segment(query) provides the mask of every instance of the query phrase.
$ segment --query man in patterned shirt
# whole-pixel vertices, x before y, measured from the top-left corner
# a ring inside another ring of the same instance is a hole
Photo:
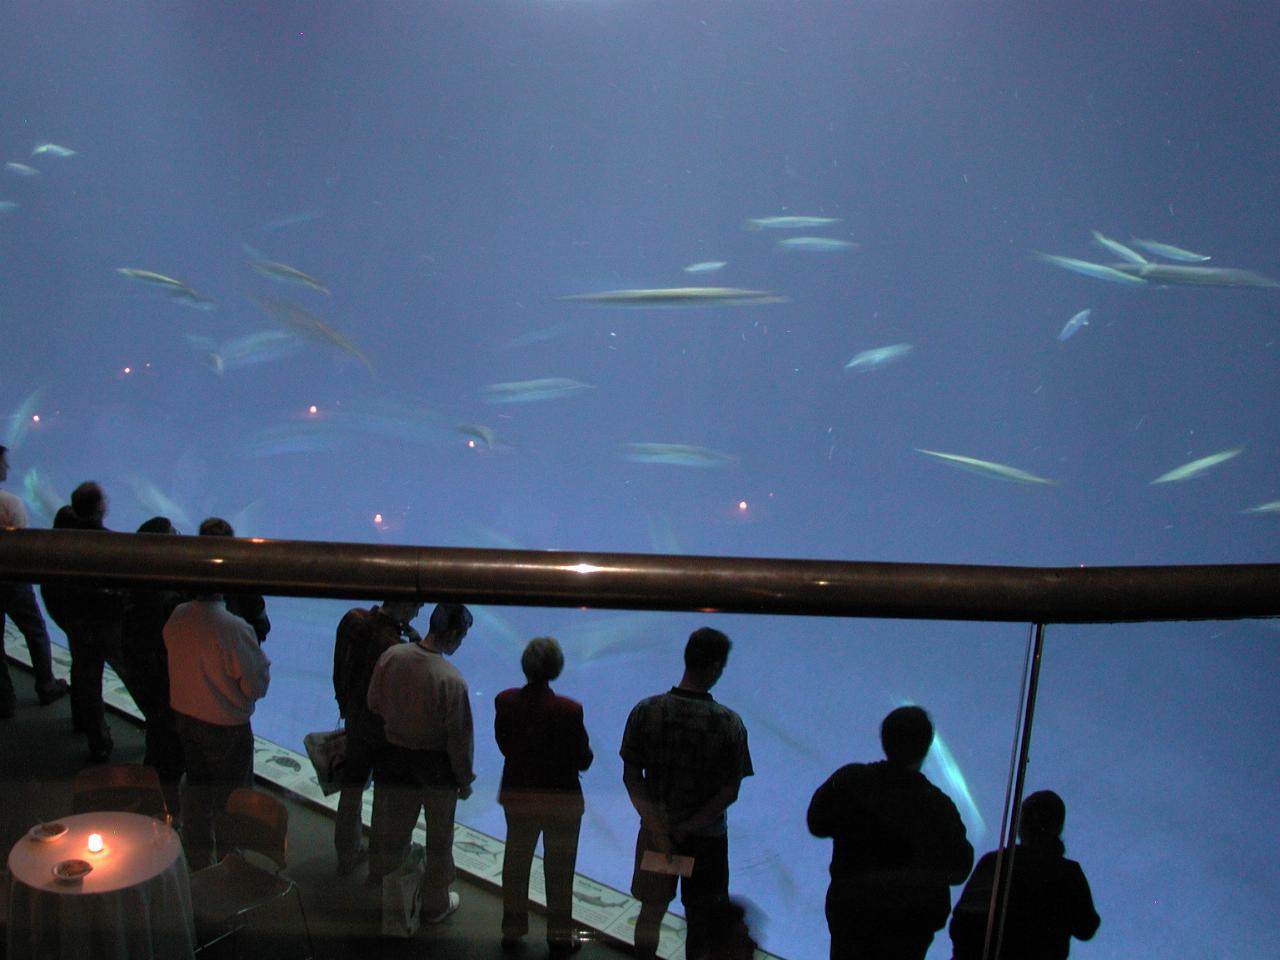
[[[721,632],[705,626],[691,634],[684,652],[685,671],[679,684],[664,694],[644,699],[633,708],[627,720],[620,754],[624,762],[624,783],[640,819],[631,893],[642,904],[635,931],[635,956],[647,960],[656,956],[661,921],[676,890],[677,875],[662,868],[675,868],[672,857],[692,858],[692,871],[681,878],[681,899],[687,915],[686,956],[699,958],[707,947],[706,912],[728,896],[728,856],[726,810],[737,799],[741,780],[753,774],[745,727],[737,713],[715,702],[709,692],[719,679],[727,662],[732,641]]]

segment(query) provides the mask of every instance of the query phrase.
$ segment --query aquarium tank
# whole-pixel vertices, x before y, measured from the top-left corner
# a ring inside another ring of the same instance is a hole
[[[272,2],[18,0],[7,5],[0,41],[0,436],[34,527],[46,527],[78,482],[98,480],[111,498],[107,527],[127,531],[160,514],[190,534],[206,516],[225,517],[241,536],[381,544],[1068,567],[1275,561],[1279,520],[1280,219],[1275,216],[1280,19],[1258,5],[1189,2],[945,3],[934,0],[403,0]],[[731,889],[759,908],[762,947],[784,959],[827,955],[823,904],[831,846],[805,829],[808,798],[838,765],[879,759],[878,722],[904,702],[926,706],[939,733],[924,773],[954,800],[978,855],[999,845],[1028,646],[1027,625],[475,606],[476,624],[454,661],[471,685],[479,779],[458,820],[501,839],[493,695],[520,682],[519,651],[536,634],[558,637],[568,660],[555,689],[582,702],[596,761],[582,779],[587,807],[577,870],[612,891],[628,891],[637,819],[623,787],[619,743],[630,707],[680,680],[682,644],[702,624],[726,631],[735,645],[714,697],[743,716],[756,769],[729,812]],[[1270,957],[1279,938],[1280,814],[1273,774],[1279,636],[1274,621],[1048,627],[1026,790],[1055,789],[1067,802],[1066,851],[1088,874],[1102,927],[1073,957]],[[257,733],[289,747],[338,721],[330,677],[335,626],[351,601],[268,597],[273,686],[252,720]],[[928,956],[951,956],[944,930]]]

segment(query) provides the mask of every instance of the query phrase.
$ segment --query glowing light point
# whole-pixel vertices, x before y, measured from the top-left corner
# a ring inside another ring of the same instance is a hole
[[[126,376],[132,373],[132,368],[127,366],[123,368],[123,372]]]
[[[33,424],[37,424],[41,422],[41,417],[37,414],[32,416],[32,420]]]
[[[311,415],[316,415],[318,412],[318,406],[313,404],[308,407],[308,413]]]
[[[471,449],[475,449],[477,445],[475,439],[469,439],[467,442],[467,446]]]
[[[745,512],[748,508],[748,504],[746,500],[740,500],[737,505],[738,510],[741,512]]]
[[[92,854],[101,854],[104,849],[104,842],[102,836],[96,833],[91,833],[88,838],[87,845],[88,852]]]
[[[380,513],[375,513],[373,517],[373,522],[380,525],[384,522],[383,515]]]

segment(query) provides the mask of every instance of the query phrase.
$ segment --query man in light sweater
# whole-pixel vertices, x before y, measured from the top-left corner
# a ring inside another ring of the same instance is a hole
[[[216,822],[233,788],[253,785],[254,738],[249,721],[257,702],[268,691],[270,662],[262,651],[252,626],[228,611],[221,595],[205,595],[176,607],[163,630],[169,665],[171,703],[186,762],[186,773],[182,785],[183,839],[191,869],[200,869],[214,861]]]

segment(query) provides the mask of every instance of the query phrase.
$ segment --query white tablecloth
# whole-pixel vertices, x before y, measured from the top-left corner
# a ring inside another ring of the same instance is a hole
[[[96,812],[60,818],[69,831],[57,840],[43,842],[25,837],[16,843],[7,860],[12,877],[7,942],[8,960],[178,960],[194,956],[194,932],[187,864],[176,832],[153,818],[122,812]],[[53,877],[53,866],[66,859],[81,859],[93,864],[92,872],[76,884],[61,883]],[[106,849],[100,855],[86,852],[89,833],[102,834]]]

